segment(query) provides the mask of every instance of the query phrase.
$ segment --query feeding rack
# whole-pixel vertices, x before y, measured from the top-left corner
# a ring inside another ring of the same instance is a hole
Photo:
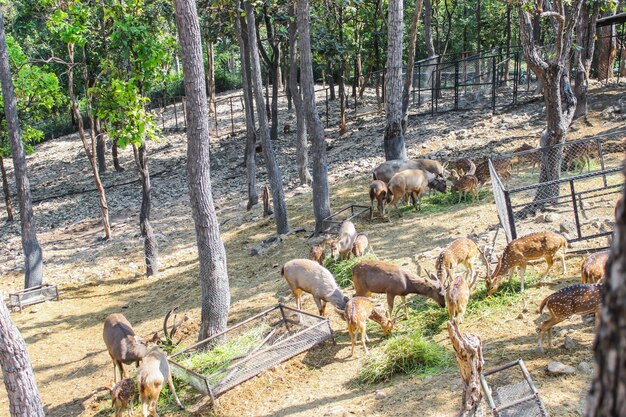
[[[13,293],[9,293],[9,306],[12,311],[18,310],[22,312],[23,307],[43,302],[49,300],[59,300],[59,294],[57,285],[48,284],[44,284],[39,286],[33,287]]]
[[[279,304],[220,333],[197,343],[169,358],[170,367],[173,375],[189,384],[198,391],[211,397],[212,402],[220,395],[239,384],[284,361],[309,349],[319,343],[330,338],[334,338],[329,319],[301,311]],[[196,355],[213,354],[219,359],[203,370],[198,371],[189,368],[189,361]],[[227,355],[235,355],[228,359]]]
[[[340,227],[343,222],[347,221],[352,220],[360,216],[370,212],[371,208],[369,206],[354,204],[352,204],[323,219],[322,227],[324,232],[338,232]]]
[[[528,371],[522,359],[518,360],[488,371],[481,374],[481,386],[491,412],[494,417],[547,417],[548,414]]]

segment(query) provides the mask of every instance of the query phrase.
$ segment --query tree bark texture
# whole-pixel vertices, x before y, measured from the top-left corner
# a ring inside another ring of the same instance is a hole
[[[290,21],[289,28],[289,88],[295,108],[296,116],[296,163],[300,184],[311,184],[312,179],[308,167],[308,156],[307,133],[305,118],[305,112],[303,107],[301,90],[298,86],[297,76],[298,70],[298,61],[297,56],[298,52],[297,29],[295,10],[295,6],[293,4],[289,6],[290,14],[294,19]]]
[[[99,173],[103,173],[106,172],[106,133],[102,130],[100,120],[95,118],[95,131],[97,140],[96,147],[96,155]]]
[[[420,18],[423,0],[417,0],[413,14],[413,16],[410,28],[407,64],[406,75],[404,83],[402,98],[402,119],[403,133],[406,129],[408,119],[408,111],[410,95],[413,86],[414,72],[414,64],[416,52],[417,28]]]
[[[605,290],[603,294],[602,307],[600,315],[600,321],[594,342],[594,350],[595,371],[586,405],[586,417],[610,417],[626,415],[626,359],[626,208],[622,197],[617,209],[615,230],[608,260],[606,265]]]
[[[574,51],[575,81],[574,90],[576,98],[576,109],[574,115],[574,119],[587,115],[587,96],[589,75],[595,47],[596,27],[596,22],[598,18],[600,9],[600,2],[594,2],[591,6],[586,1],[582,7],[581,14],[576,32],[577,42],[578,48]]]
[[[600,81],[603,81],[613,76],[612,71],[617,51],[617,34],[615,25],[613,25],[600,27],[597,41],[598,45],[595,51],[593,59],[593,67],[596,78]],[[611,16],[619,12],[621,2],[619,1],[613,4],[613,8],[605,11],[602,15],[602,17],[606,17]]]
[[[4,158],[0,156],[0,169],[2,177],[3,191],[5,199],[5,203],[7,214],[7,221],[13,221],[14,217],[11,199],[11,195],[7,176],[6,171],[4,164]]]
[[[385,81],[386,86],[385,95],[386,125],[384,135],[384,150],[386,160],[405,159],[407,158],[404,135],[402,129],[402,49],[403,15],[403,4],[402,0],[390,0],[388,15],[388,48]]]
[[[458,415],[460,417],[467,417],[475,415],[480,406],[482,398],[482,393],[480,383],[480,375],[482,371],[484,363],[482,352],[482,346],[480,337],[472,334],[461,334],[456,321],[448,321],[447,327],[451,343],[454,349],[459,366],[464,390],[461,409]]]
[[[24,287],[28,288],[41,285],[43,276],[43,257],[42,250],[37,240],[35,223],[33,214],[29,180],[25,155],[22,142],[15,96],[10,67],[4,27],[2,10],[0,10],[0,81],[2,85],[2,92],[9,140],[11,147],[20,215],[22,244],[25,260],[25,278]]]
[[[45,416],[37,388],[33,370],[24,339],[11,319],[10,314],[4,302],[0,302],[0,364],[9,401],[9,414],[13,417],[41,417]],[[2,39],[4,33],[2,29]]]
[[[260,62],[257,44],[257,38],[254,11],[252,6],[249,1],[244,1],[244,7],[246,12],[252,69],[251,85],[253,89],[256,100],[259,123],[259,132],[272,195],[274,214],[278,234],[286,234],[289,230],[289,226],[286,207],[282,185],[282,175],[275,156],[270,138],[267,114],[263,105],[263,98],[261,72]]]
[[[236,31],[240,47],[241,72],[244,103],[244,109],[246,121],[246,136],[245,159],[248,195],[247,210],[258,204],[259,198],[256,183],[256,131],[254,113],[254,105],[250,80],[251,76],[250,69],[249,42],[248,38],[247,25],[245,21],[245,17],[237,17],[236,22]],[[243,8],[242,4],[239,8]]]
[[[268,41],[271,51],[271,58],[266,52],[261,41],[258,26],[256,29],[256,41],[258,46],[258,50],[266,63],[268,70],[268,86],[271,79],[272,93],[271,106],[268,111],[271,119],[270,132],[270,139],[275,142],[278,138],[278,94],[280,83],[280,53],[279,42],[269,15],[267,4],[263,4],[263,17]]]
[[[316,223],[315,230],[316,234],[322,232],[323,219],[330,215],[329,189],[328,181],[326,143],[323,125],[316,107],[312,63],[312,57],[310,39],[310,17],[308,0],[298,0],[297,7],[297,24],[299,36],[301,79],[301,86],[304,111],[306,115],[307,130],[312,141],[313,165],[313,179],[312,188],[313,206]]]
[[[151,204],[152,199],[150,175],[148,167],[146,141],[142,141],[140,148],[133,144],[133,149],[136,163],[142,185],[142,200],[140,214],[140,228],[142,236],[144,240],[144,253],[146,265],[146,276],[149,277],[158,273],[158,244],[152,227],[150,222]]]
[[[187,169],[191,208],[195,225],[199,259],[199,279],[201,287],[201,322],[199,340],[205,339],[226,329],[230,298],[225,249],[221,238],[211,190],[208,109],[200,32],[195,0],[174,0],[176,19],[183,63],[185,92],[187,103],[186,119],[188,144],[187,155]]]
[[[435,50],[432,32],[432,5],[431,0],[423,0],[424,4],[424,27],[425,45],[427,53],[429,58],[435,56]]]
[[[215,83],[214,46],[212,42],[207,42],[206,48],[207,52],[208,82],[209,108],[209,112],[215,114],[216,108],[216,96]]]
[[[113,139],[115,140],[112,140],[112,150],[111,148],[112,156],[112,161],[116,172],[123,172],[124,168],[120,166],[119,159],[119,155],[118,157],[119,150],[117,142],[117,139]]]

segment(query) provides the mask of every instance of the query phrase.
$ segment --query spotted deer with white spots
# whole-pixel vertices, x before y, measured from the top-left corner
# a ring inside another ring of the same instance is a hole
[[[468,279],[473,273],[473,261],[480,255],[487,269],[487,275],[489,275],[489,266],[484,254],[473,240],[466,238],[458,238],[449,244],[440,252],[435,265],[437,278],[444,286],[451,278],[457,265],[462,265],[466,268],[465,278]]]
[[[521,283],[521,290],[523,293],[525,280],[524,276],[527,264],[533,260],[544,258],[547,263],[547,268],[542,278],[545,279],[553,264],[555,256],[559,256],[562,262],[563,274],[566,274],[566,267],[564,257],[564,250],[567,246],[567,242],[566,238],[559,234],[554,232],[539,232],[527,235],[511,241],[504,250],[502,255],[498,260],[498,264],[492,275],[486,282],[489,295],[493,294],[498,288],[504,275],[508,272],[510,280],[516,267],[519,267],[519,272]]]
[[[566,287],[550,295],[543,300],[540,306],[539,314],[541,315],[544,308],[547,308],[550,315],[550,318],[542,323],[539,328],[538,345],[538,352],[544,353],[543,342],[544,337],[547,333],[548,339],[548,347],[552,347],[551,335],[552,331],[552,327],[575,314],[583,315],[588,313],[595,312],[596,326],[599,321],[599,314],[604,287],[603,283],[598,284],[578,284]]]
[[[602,251],[590,255],[585,259],[581,265],[581,276],[583,284],[593,284],[598,282],[604,278],[605,270],[605,266],[608,259],[609,251]]]

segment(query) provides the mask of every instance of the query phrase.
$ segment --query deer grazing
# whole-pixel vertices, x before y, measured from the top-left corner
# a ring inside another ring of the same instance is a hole
[[[355,296],[347,302],[343,316],[346,321],[349,334],[351,339],[352,347],[350,358],[354,353],[355,345],[358,334],[360,333],[362,345],[366,353],[369,352],[364,341],[368,340],[366,332],[367,322],[369,318],[380,325],[385,336],[390,334],[395,323],[395,321],[384,316],[378,312],[369,298],[360,296]]]
[[[386,183],[388,183],[395,174],[405,170],[413,170],[415,169],[427,171],[433,174],[437,177],[442,178],[446,177],[446,171],[444,166],[438,161],[429,159],[421,158],[422,159],[408,160],[391,160],[384,162],[375,169],[373,175],[373,180],[380,180]]]
[[[341,226],[338,239],[330,243],[331,252],[331,256],[335,259],[343,260],[348,259],[351,253],[353,246],[357,233],[353,223],[350,221],[344,221]]]
[[[123,412],[128,409],[128,416],[134,416],[133,405],[135,394],[135,382],[130,378],[124,378],[118,382],[111,388],[112,406],[115,410],[115,417],[121,417]]]
[[[449,278],[453,276],[454,270],[457,265],[463,265],[466,270],[466,279],[473,274],[473,262],[479,254],[480,255],[487,269],[487,275],[489,275],[489,266],[484,254],[478,247],[474,241],[468,238],[458,238],[449,244],[442,250],[437,258],[435,266],[436,268],[436,277],[442,284],[446,284]]]
[[[496,159],[492,161],[492,162],[496,171],[500,177],[504,180],[508,180],[511,176],[511,170],[512,164],[510,159]],[[480,185],[485,184],[490,181],[490,173],[487,159],[479,164],[476,168],[475,176],[477,179]]]
[[[123,365],[127,364],[136,363],[139,367],[139,363],[147,353],[148,347],[134,331],[131,325],[123,315],[118,313],[110,314],[104,321],[103,338],[110,356],[113,362],[114,378],[114,383],[117,383],[117,368],[119,368],[121,379],[127,378],[127,375]],[[150,342],[154,343],[159,339],[156,333]]]
[[[142,403],[142,413],[143,417],[147,417],[149,413],[154,416],[158,417],[157,404],[159,396],[165,382],[167,382],[177,404],[182,409],[183,407],[176,393],[166,355],[160,348],[154,345],[148,351],[137,371],[137,378],[140,398]]]
[[[486,282],[489,295],[493,294],[499,286],[504,274],[509,273],[509,279],[511,279],[515,267],[519,267],[520,271],[521,287],[522,293],[524,289],[524,276],[526,267],[529,261],[544,258],[547,263],[547,268],[542,279],[546,277],[554,262],[554,258],[558,255],[561,259],[564,274],[566,273],[566,269],[563,251],[567,246],[567,240],[562,235],[552,232],[539,232],[527,235],[511,241],[505,249],[502,255],[498,260],[498,264],[492,275]]]
[[[369,194],[371,202],[370,211],[370,220],[372,220],[374,215],[373,208],[375,199],[377,202],[377,206],[379,215],[383,220],[385,216],[385,210],[384,206],[386,201],[388,191],[387,184],[380,180],[374,180],[370,186]]]
[[[421,208],[421,199],[426,189],[431,186],[441,192],[445,192],[446,188],[445,180],[440,179],[430,172],[421,170],[405,170],[394,175],[391,179],[388,184],[387,203],[394,205],[399,217],[403,217],[397,205],[400,200],[405,196],[410,196],[413,201],[413,205],[418,212]]]
[[[332,275],[327,269],[315,262],[308,259],[295,259],[285,263],[281,270],[281,274],[286,280],[296,300],[298,310],[302,310],[301,301],[302,292],[306,292],[312,294],[320,315],[325,316],[326,305],[328,302],[340,310],[344,310],[348,300],[339,289]]]
[[[552,347],[551,335],[552,331],[552,327],[575,314],[579,314],[583,315],[588,313],[595,312],[596,326],[599,322],[599,315],[604,288],[604,284],[578,284],[566,287],[550,295],[543,300],[540,306],[540,316],[546,307],[551,317],[542,323],[539,328],[538,345],[538,351],[544,354],[543,343],[544,336],[548,334],[548,347]]]
[[[352,279],[356,296],[368,296],[374,293],[382,293],[387,295],[388,308],[389,318],[393,313],[393,308],[395,297],[401,296],[404,306],[405,315],[408,319],[408,311],[406,305],[406,295],[411,294],[419,294],[432,299],[442,307],[445,307],[445,298],[442,292],[442,284],[435,278],[423,279],[397,265],[385,262],[373,260],[362,260],[352,269]]]
[[[474,200],[479,201],[477,190],[479,185],[479,182],[476,176],[471,174],[466,174],[462,176],[459,175],[456,170],[453,169],[450,176],[448,178],[453,184],[451,188],[451,192],[459,192],[459,199],[457,203],[461,203],[460,202],[462,198],[466,201],[468,193],[472,194]]]
[[[478,274],[477,272],[473,274],[472,280],[469,284],[462,274],[458,276],[453,281],[451,280],[446,284],[442,290],[445,298],[450,320],[458,320],[459,323],[463,323],[463,319],[469,300],[472,288],[478,278]],[[433,274],[428,273],[433,278],[437,278],[431,275]]]
[[[315,245],[310,248],[309,255],[309,259],[314,261],[322,265],[323,265],[325,258],[325,253],[326,245],[331,243],[331,238],[327,237],[319,244]]]
[[[356,257],[360,257],[364,255],[369,243],[367,236],[364,234],[358,234],[356,238],[355,239],[352,250],[352,254]]]
[[[467,158],[463,158],[458,160],[454,162],[453,167],[454,170],[461,175],[474,175],[476,171],[476,165],[471,160]]]
[[[588,256],[583,262],[581,266],[581,276],[583,284],[593,284],[602,280],[605,275],[605,266],[608,259],[609,252],[607,251],[596,252]]]

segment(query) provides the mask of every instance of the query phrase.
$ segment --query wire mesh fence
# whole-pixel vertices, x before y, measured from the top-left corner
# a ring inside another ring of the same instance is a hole
[[[570,243],[581,243],[574,245],[583,248],[595,248],[606,244],[598,239],[611,234],[614,227],[614,208],[624,183],[624,179],[621,173],[621,163],[624,153],[624,139],[626,131],[618,131],[574,141],[568,141],[551,147],[535,148],[524,146],[517,152],[491,158],[489,163],[493,189],[498,215],[508,241],[532,232],[541,231],[551,228],[564,234]],[[497,170],[498,165],[507,165],[512,168],[505,172]]]

